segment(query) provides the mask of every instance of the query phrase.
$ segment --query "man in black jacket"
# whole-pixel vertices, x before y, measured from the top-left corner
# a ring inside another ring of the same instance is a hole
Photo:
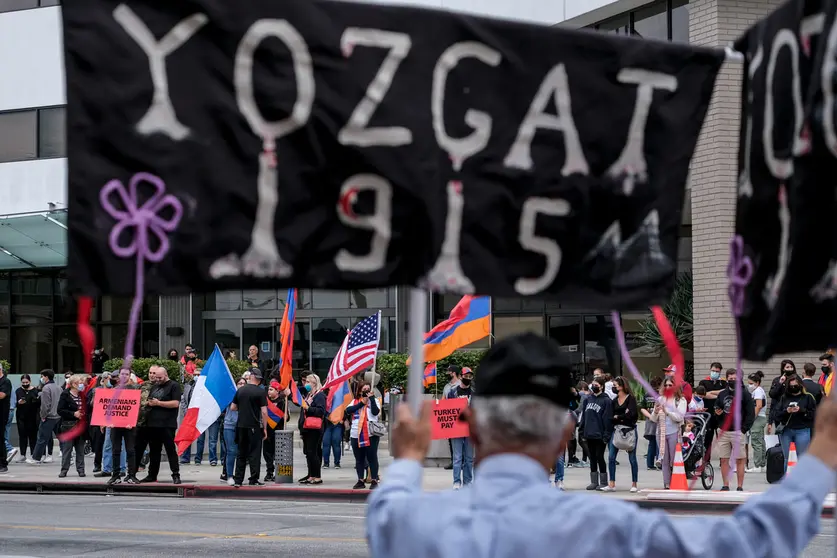
[[[806,363],[803,367],[804,372],[803,385],[807,392],[811,394],[815,399],[818,406],[824,396],[824,392],[822,386],[817,381],[813,379],[817,371],[815,365],[811,363]]]
[[[717,448],[720,459],[723,484],[721,491],[729,491],[729,484],[730,460],[735,453],[738,486],[737,491],[743,491],[743,487],[746,465],[746,455],[744,451],[744,437],[750,430],[755,420],[755,404],[751,395],[747,390],[743,389],[736,369],[731,368],[726,371],[727,387],[720,392],[716,401],[714,412],[720,432],[717,444]],[[740,417],[740,432],[736,428],[734,411],[736,391],[740,391],[741,399],[741,408],[737,413]]]

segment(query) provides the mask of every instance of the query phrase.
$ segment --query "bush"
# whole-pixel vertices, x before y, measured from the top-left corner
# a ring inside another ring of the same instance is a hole
[[[149,368],[153,365],[159,365],[164,367],[168,372],[170,378],[177,381],[181,381],[181,365],[177,362],[166,359],[144,358],[133,359],[132,366],[132,372],[142,379],[147,381]],[[237,381],[249,367],[248,362],[237,360],[228,360],[227,363],[234,380]],[[104,371],[120,370],[123,363],[123,358],[115,358],[109,360],[104,363]],[[206,362],[199,358],[196,362],[197,368],[202,368]]]
[[[7,360],[1,359],[0,360],[0,364],[5,372],[5,374],[9,374],[12,373],[10,364]]]
[[[376,370],[381,376],[381,384],[385,390],[393,386],[399,386],[405,390],[407,386],[408,367],[406,364],[407,354],[403,353],[379,354],[377,361]],[[448,379],[446,371],[449,365],[456,365],[460,367],[470,367],[476,373],[479,363],[486,351],[459,351],[437,362],[437,381],[439,385],[435,387],[435,392],[441,392],[442,386],[447,383]],[[432,384],[429,388],[425,389],[425,393],[434,393],[434,388]]]

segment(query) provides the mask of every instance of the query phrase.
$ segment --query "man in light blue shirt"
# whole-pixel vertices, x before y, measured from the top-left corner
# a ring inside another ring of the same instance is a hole
[[[568,442],[574,425],[566,411],[570,396],[571,378],[569,364],[555,342],[530,333],[498,342],[487,352],[478,370],[481,389],[462,416],[468,423],[478,459],[474,483],[460,490],[431,493],[422,492],[422,464],[430,443],[430,406],[425,406],[417,420],[406,406],[399,407],[391,441],[395,458],[382,485],[370,495],[367,516],[367,533],[372,558],[416,558],[433,557],[514,558],[560,556],[579,558],[790,558],[800,553],[819,530],[823,501],[834,485],[837,463],[837,402],[829,398],[819,407],[815,435],[808,451],[788,478],[765,493],[748,500],[729,517],[676,518],[659,511],[645,511],[630,503],[582,493],[576,494],[549,489],[548,471]]]

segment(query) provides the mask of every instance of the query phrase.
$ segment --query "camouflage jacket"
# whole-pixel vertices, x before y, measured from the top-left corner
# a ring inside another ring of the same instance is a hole
[[[147,404],[150,392],[153,386],[153,385],[150,381],[146,381],[141,387],[140,409],[137,422],[137,427],[145,426],[148,409]]]

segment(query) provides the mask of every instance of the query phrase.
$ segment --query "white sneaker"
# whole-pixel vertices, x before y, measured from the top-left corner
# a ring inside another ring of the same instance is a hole
[[[555,485],[556,488],[560,491],[564,491],[565,489],[564,485],[564,481],[558,481]]]
[[[63,451],[59,449],[59,459],[63,457]]]
[[[636,493],[638,492],[638,488],[634,486],[633,485],[630,489],[630,493]]]
[[[53,462],[53,458],[51,455],[47,455],[42,459],[42,463],[51,463]]]
[[[16,448],[12,448],[7,454],[7,462],[12,462],[13,458],[18,454],[18,449]]]
[[[25,462],[30,465],[36,465],[41,463],[39,461],[35,461],[32,457],[27,457],[26,459],[25,457]]]
[[[17,460],[16,462],[18,463],[22,463],[27,462],[30,460],[24,455],[20,455]]]
[[[612,487],[608,485],[599,488],[599,491],[606,492],[613,492],[615,491],[615,487]]]
[[[458,482],[455,482],[453,486],[453,490],[460,490],[461,486],[462,485]]]
[[[227,483],[229,486],[233,486],[235,485],[235,481],[233,477],[228,477]]]
[[[745,470],[746,473],[762,473],[763,471],[761,467],[753,467]]]

